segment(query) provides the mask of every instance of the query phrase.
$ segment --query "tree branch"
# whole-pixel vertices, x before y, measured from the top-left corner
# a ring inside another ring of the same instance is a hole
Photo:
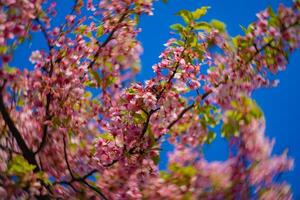
[[[48,75],[51,79],[53,72],[54,68],[54,64],[52,60],[53,56],[52,54],[52,50],[54,47],[51,43],[50,38],[46,30],[46,29],[38,18],[37,17],[36,21],[40,26],[43,34],[46,40],[47,40],[47,44],[49,49],[50,63],[50,70],[48,71]],[[48,129],[48,125],[49,124],[45,123],[42,128],[43,132],[42,140],[36,151],[33,153],[36,154],[41,151],[44,146],[46,142]],[[51,93],[49,92],[46,97],[45,115],[45,119],[46,121],[51,119],[53,117],[51,117],[49,112],[51,100]]]
[[[184,115],[185,113],[192,109],[195,105],[194,103],[192,104],[187,107],[183,109],[176,119],[169,124],[167,128],[167,129],[171,129]]]
[[[75,178],[72,171],[69,163],[68,158],[66,147],[65,135],[64,137],[63,135],[63,144],[64,156],[67,166],[69,172],[73,180]]]
[[[2,94],[0,92],[0,111],[4,120],[17,143],[22,152],[22,154],[24,157],[28,162],[28,163],[36,166],[35,171],[39,171],[39,167],[35,158],[34,154],[28,147],[16,126],[15,125],[8,112],[7,111],[7,110],[4,103]]]
[[[117,25],[115,26],[108,36],[104,42],[100,45],[99,46],[94,56],[93,55],[93,59],[88,66],[88,69],[92,69],[100,53],[102,48],[106,46],[113,37],[115,33],[118,29],[119,28],[119,24],[123,21],[128,14],[129,12],[128,8],[125,13],[122,15],[118,21]],[[96,43],[100,44],[99,42]]]
[[[95,192],[100,195],[101,199],[106,200],[108,200],[108,198],[103,194],[99,188],[88,183],[86,179],[94,173],[98,172],[98,170],[94,169],[85,175],[81,177],[76,177],[72,176],[72,179],[69,181],[61,181],[55,182],[52,184],[62,184],[69,185],[76,193],[77,191],[77,189],[71,184],[75,182],[81,183],[85,185]],[[71,172],[70,167],[68,167]]]
[[[83,178],[82,183],[83,183],[89,187],[89,188],[95,192],[100,195],[100,197],[104,200],[108,200],[104,194],[96,187],[91,185],[84,179]]]
[[[176,62],[175,67],[175,68],[172,73],[168,80],[166,85],[167,85],[171,83],[172,79],[174,78],[176,73],[177,73],[178,67],[180,66],[179,63],[180,65],[180,60],[184,53],[186,49],[186,47],[184,47],[184,48],[180,55],[180,59]],[[158,102],[164,92],[166,88],[166,86],[159,92],[158,96],[157,94],[157,99],[156,101]]]

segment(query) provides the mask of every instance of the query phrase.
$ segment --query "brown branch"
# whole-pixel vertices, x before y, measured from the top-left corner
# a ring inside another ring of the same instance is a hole
[[[100,195],[101,199],[106,200],[108,200],[108,198],[103,194],[99,188],[88,183],[86,179],[93,174],[99,171],[95,169],[85,175],[81,177],[78,177],[72,176],[72,179],[69,181],[62,181],[54,182],[53,185],[60,184],[64,184],[70,186],[75,192],[79,192],[78,191],[72,184],[75,182],[77,182],[86,185],[87,187],[95,192]],[[71,168],[69,167],[68,167],[70,172],[71,172]]]
[[[128,8],[125,13],[121,16],[117,23],[117,24],[110,33],[104,42],[100,45],[99,46],[94,56],[93,55],[93,59],[88,66],[88,69],[92,69],[100,53],[102,48],[106,46],[113,37],[115,33],[118,29],[119,28],[119,24],[123,21],[128,14],[129,12]],[[99,44],[101,44],[98,41],[96,42]]]
[[[96,187],[91,185],[84,179],[83,178],[82,183],[83,183],[89,187],[89,188],[95,192],[100,195],[100,197],[104,200],[108,200],[108,198],[106,198],[106,196]]]
[[[247,65],[251,63],[256,56],[261,53],[264,49],[270,45],[271,45],[271,44],[274,40],[275,39],[271,39],[269,42],[264,45],[259,49],[256,49],[256,52],[247,60],[245,64]]]
[[[86,175],[82,176],[82,179],[85,179],[97,172],[99,171],[96,169],[94,169],[92,170],[88,173]]]
[[[78,4],[78,1],[80,0],[75,0],[74,3],[74,4],[69,14],[67,15],[73,15],[73,14],[75,11]],[[65,20],[65,22],[62,26],[61,24],[59,31],[60,29],[59,33],[60,32],[59,36],[57,38],[59,39],[63,33],[64,32],[62,32],[65,27],[67,26],[67,20]],[[69,29],[68,31],[70,31]]]
[[[140,137],[140,139],[142,139],[147,131],[149,124],[151,116],[161,108],[157,108],[153,110],[150,110],[150,111],[144,124]]]
[[[36,21],[40,26],[43,34],[47,42],[49,50],[50,62],[50,70],[48,71],[48,75],[51,79],[53,72],[54,68],[54,64],[52,60],[53,56],[52,54],[52,50],[54,47],[51,43],[50,38],[46,30],[46,29],[38,18],[37,17]],[[45,123],[42,128],[43,132],[42,140],[36,151],[33,153],[36,154],[41,151],[44,146],[46,142],[48,129],[48,123]],[[45,120],[51,120],[50,111],[51,97],[51,93],[49,92],[46,97],[45,116]]]
[[[103,165],[105,167],[111,167],[112,166],[120,160],[118,159],[116,159],[111,162],[111,163]],[[132,149],[135,150],[133,148],[137,148],[135,147],[134,147],[130,149]]]
[[[175,67],[175,68],[172,73],[168,80],[166,85],[159,93],[156,98],[158,99],[156,101],[157,103],[166,89],[166,87],[167,85],[171,83],[172,79],[175,77],[175,73],[176,74],[178,69],[180,65],[180,60],[184,53],[186,49],[186,47],[184,47],[184,48],[180,55],[180,59],[176,62]]]
[[[72,178],[73,180],[74,178],[74,176],[69,163],[68,158],[66,147],[66,145],[65,136],[63,136],[63,144],[64,156],[67,166],[69,172]]]
[[[43,125],[43,133],[42,140],[36,151],[34,153],[36,154],[41,151],[44,146],[46,142],[48,129],[48,125],[47,124],[49,123],[47,123]],[[49,92],[46,97],[46,101],[45,114],[45,119],[46,121],[51,120],[52,117],[50,116],[49,111],[51,99],[51,95]]]
[[[7,82],[6,78],[5,80],[4,78],[3,83],[0,88],[0,92],[1,94],[4,89]]]
[[[195,105],[195,102],[192,103],[192,104],[182,110],[175,120],[174,120],[167,126],[167,130],[168,128],[169,130],[183,117],[185,113],[192,109]],[[203,100],[207,98],[212,92],[213,91],[209,91],[205,93],[204,93],[201,98],[201,100]],[[223,83],[222,81],[221,83],[217,84],[216,87],[217,87]]]
[[[45,38],[46,39],[49,51],[50,54],[51,52],[51,51],[54,47],[51,43],[51,41],[46,29],[42,23],[39,18],[36,18],[35,20],[40,27],[43,35]]]
[[[173,121],[168,125],[167,129],[171,129],[184,115],[185,113],[192,109],[195,105],[194,103],[190,105],[181,111],[181,112],[174,121]]]
[[[87,186],[92,190],[98,194],[99,194],[102,199],[107,200],[107,199],[104,194],[100,191],[100,189],[96,187],[89,184],[86,180],[86,178],[87,178],[92,175],[92,174],[97,172],[98,170],[95,169],[91,171],[85,175],[81,177],[75,177],[75,175],[74,175],[69,162],[67,152],[67,146],[65,138],[65,136],[63,136],[63,143],[64,157],[66,162],[67,168],[71,176],[71,180],[69,181],[62,181],[52,183],[54,184],[66,184],[70,186],[75,192],[79,192],[78,191],[73,185],[72,186],[73,182],[78,182],[83,184]]]
[[[36,172],[40,170],[36,160],[35,157],[34,153],[29,149],[23,138],[21,134],[15,125],[8,112],[6,108],[4,103],[2,94],[0,92],[0,111],[4,120],[13,136],[15,139],[19,147],[22,152],[22,154],[24,157],[28,162],[28,163],[36,166],[35,171]]]

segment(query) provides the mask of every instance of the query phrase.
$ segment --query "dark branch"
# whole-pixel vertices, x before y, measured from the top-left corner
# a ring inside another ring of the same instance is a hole
[[[46,40],[47,40],[47,44],[49,49],[50,61],[50,69],[48,72],[48,76],[51,78],[54,68],[54,64],[52,60],[53,56],[52,54],[52,50],[54,47],[51,43],[50,38],[46,30],[46,29],[38,18],[37,17],[36,21],[40,26],[43,34]],[[42,140],[36,151],[33,153],[36,154],[41,151],[44,146],[46,143],[48,128],[48,123],[45,123],[42,128],[43,132]],[[51,119],[53,117],[51,117],[49,112],[51,101],[51,93],[49,92],[46,97],[45,115],[45,119],[46,121]]]
[[[100,45],[99,46],[94,56],[93,55],[93,59],[88,66],[88,69],[92,69],[100,53],[102,48],[106,46],[113,37],[115,33],[118,29],[119,28],[119,24],[123,21],[128,14],[128,8],[125,13],[122,15],[118,21],[117,25],[115,26],[108,36],[104,42]],[[97,42],[98,44],[100,43],[98,42]]]
[[[73,178],[69,181],[62,181],[54,182],[53,185],[60,184],[67,185],[71,187],[75,192],[79,192],[78,191],[72,184],[75,182],[77,182],[85,185],[95,192],[100,195],[101,199],[106,200],[108,200],[104,194],[103,194],[99,188],[88,183],[86,179],[93,174],[99,171],[95,169],[85,175],[81,177],[76,177],[71,175],[72,177]],[[71,169],[69,166],[68,168],[71,173]]]
[[[144,124],[140,137],[140,139],[142,139],[147,131],[149,124],[151,116],[161,108],[157,108],[153,110],[150,110],[150,111]]]
[[[72,171],[68,160],[67,150],[66,147],[67,149],[66,145],[65,136],[63,136],[63,144],[64,156],[67,166],[69,172],[73,180],[74,178],[74,176]]]
[[[192,104],[181,111],[181,112],[176,119],[169,124],[167,128],[167,129],[171,129],[184,115],[185,113],[192,109],[195,105],[194,103]]]
[[[35,152],[35,154],[36,154],[41,151],[44,146],[46,142],[47,137],[48,127],[47,123],[43,125],[43,133],[42,140],[39,146]],[[51,99],[51,95],[49,92],[46,97],[46,101],[45,114],[45,120],[47,121],[51,119],[51,117],[49,111]]]
[[[106,200],[108,200],[104,194],[96,187],[91,185],[84,179],[83,178],[82,183],[83,183],[89,187],[89,188],[95,192],[100,195],[101,199]]]
[[[162,95],[166,89],[166,86],[169,85],[174,77],[175,77],[175,73],[176,74],[178,69],[180,65],[180,59],[176,62],[175,67],[175,68],[172,72],[171,76],[169,78],[165,87],[163,87],[163,89],[159,92],[157,96],[157,101],[156,99],[157,103],[160,99]],[[181,53],[180,58],[182,57],[186,49],[186,46]]]
[[[28,163],[36,166],[35,171],[39,171],[40,170],[36,160],[34,154],[28,147],[23,138],[21,134],[15,125],[8,112],[6,108],[4,103],[2,94],[0,92],[0,111],[4,120],[13,136],[15,139],[19,147],[22,152],[22,154],[27,161],[28,161]]]

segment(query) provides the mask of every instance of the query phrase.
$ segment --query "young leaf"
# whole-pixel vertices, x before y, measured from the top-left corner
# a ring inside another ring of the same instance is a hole
[[[198,20],[200,17],[204,16],[207,12],[207,10],[211,7],[205,6],[204,6],[200,8],[195,10],[195,11],[192,12],[192,15],[194,20]]]
[[[8,173],[14,175],[24,175],[28,173],[33,171],[36,167],[35,165],[32,165],[27,162],[27,160],[25,160],[23,156],[19,155],[17,155],[13,157],[9,164],[8,169]]]
[[[186,10],[182,10],[178,12],[177,15],[181,16],[185,23],[187,24],[191,23],[190,22],[193,18],[192,13],[190,11]]]
[[[96,81],[99,87],[101,85],[101,81],[102,82],[100,77],[98,73],[92,69],[89,69],[89,71],[92,76]]]
[[[196,30],[201,30],[209,32],[211,29],[211,25],[206,22],[199,22],[197,23],[192,27]]]
[[[171,29],[179,32],[185,28],[181,25],[182,24],[177,23],[170,26]]]
[[[101,37],[102,36],[104,31],[103,30],[103,26],[101,25],[99,26],[98,26],[96,35],[97,37]]]
[[[211,23],[212,27],[213,27],[220,31],[220,32],[224,32],[226,29],[226,25],[222,22],[218,20],[214,19],[210,21],[212,22]]]

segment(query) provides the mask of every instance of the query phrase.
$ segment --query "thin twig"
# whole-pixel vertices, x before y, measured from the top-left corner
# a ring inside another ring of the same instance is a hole
[[[104,42],[100,45],[99,46],[94,56],[93,55],[93,59],[88,66],[88,69],[92,69],[101,51],[101,49],[105,47],[113,37],[115,33],[118,29],[119,28],[119,24],[123,21],[128,14],[128,8],[125,13],[122,15],[118,21],[117,25],[115,26],[108,36]],[[98,41],[96,42],[99,44],[101,44]]]
[[[63,136],[63,144],[64,156],[67,166],[69,172],[73,180],[75,178],[72,171],[68,160],[67,150],[66,147],[67,149],[66,145],[65,136]]]

